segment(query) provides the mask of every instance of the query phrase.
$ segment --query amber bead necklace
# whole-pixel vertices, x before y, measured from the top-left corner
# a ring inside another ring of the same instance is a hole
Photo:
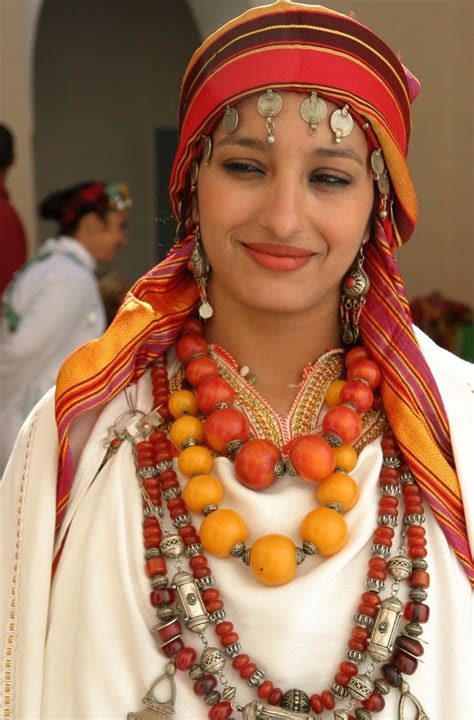
[[[367,720],[384,706],[383,696],[394,686],[401,690],[401,705],[411,700],[422,714],[421,706],[402,677],[414,673],[423,648],[418,638],[423,632],[422,624],[428,620],[429,608],[424,604],[429,578],[427,571],[423,505],[420,491],[402,458],[393,433],[385,432],[382,442],[384,458],[380,478],[378,526],[375,530],[365,589],[360,598],[354,618],[355,624],[348,644],[347,659],[341,662],[330,689],[308,695],[298,688],[284,692],[272,683],[246,653],[242,653],[238,635],[226,614],[223,601],[210,570],[199,535],[193,525],[176,472],[172,469],[173,447],[162,430],[153,428],[157,413],[151,413],[149,425],[142,421],[141,426],[146,439],[135,443],[134,452],[138,476],[143,496],[144,516],[143,526],[146,568],[152,587],[150,599],[160,621],[152,631],[164,655],[170,659],[165,674],[159,678],[144,699],[146,705],[163,712],[170,710],[170,705],[156,700],[153,690],[159,680],[167,679],[173,686],[175,670],[188,671],[196,694],[210,706],[209,720],[227,720],[235,710],[245,717],[280,718],[310,718],[330,709],[338,720]],[[167,370],[163,359],[151,371],[154,401],[166,423],[172,419]],[[236,700],[236,688],[231,686],[223,671],[225,660],[232,660],[232,666],[256,692],[258,699],[243,708]],[[398,497],[400,492],[404,501],[404,516],[400,555],[390,559],[390,552],[398,519]],[[187,630],[198,634],[204,646],[198,663],[196,650],[183,644],[181,615]],[[209,623],[213,624],[223,649],[211,647],[203,632]],[[396,598],[402,581],[408,581],[411,599],[404,605]],[[170,582],[167,577],[166,558],[175,560],[178,571]],[[388,572],[394,579],[391,596],[381,600]],[[174,528],[171,533],[164,528],[162,499]],[[364,673],[357,666],[365,661],[366,651],[373,661]],[[181,559],[183,553],[188,558],[190,573],[182,572]],[[382,662],[381,676],[372,680],[375,665]],[[348,701],[345,709],[334,709],[338,700]],[[399,629],[402,616],[408,621],[400,634]],[[402,553],[404,541],[407,545],[407,554]],[[219,681],[223,686],[222,692],[216,689]],[[129,719],[141,716],[130,712]]]

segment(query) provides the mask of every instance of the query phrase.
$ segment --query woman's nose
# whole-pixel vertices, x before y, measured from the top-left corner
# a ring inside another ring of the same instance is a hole
[[[262,198],[259,214],[259,224],[271,232],[273,236],[281,241],[288,240],[302,230],[304,223],[304,193],[297,178],[292,177],[287,173],[280,177],[269,180]]]

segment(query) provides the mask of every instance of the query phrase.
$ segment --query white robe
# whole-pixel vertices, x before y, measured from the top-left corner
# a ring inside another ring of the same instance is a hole
[[[106,325],[105,313],[94,274],[96,262],[87,249],[79,241],[63,236],[57,239],[46,240],[41,249],[41,253],[52,252],[50,256],[43,260],[33,263],[14,280],[10,295],[11,306],[20,317],[19,326],[12,332],[8,329],[6,318],[1,319],[0,327],[0,475],[4,469],[20,427],[31,410],[49,388],[55,384],[58,370],[70,353],[80,345],[98,337],[104,332]]]
[[[157,620],[149,601],[149,581],[144,574],[141,499],[129,446],[125,443],[91,485],[102,455],[107,429],[128,406],[122,393],[101,412],[80,457],[65,525],[69,530],[57,573],[50,587],[50,570],[54,547],[53,533],[57,453],[51,393],[38,405],[23,428],[2,487],[4,581],[2,587],[3,677],[4,717],[73,720],[122,720],[128,712],[143,709],[140,701],[166,664],[149,631]],[[344,660],[355,611],[364,586],[372,536],[376,522],[377,488],[382,456],[379,439],[363,449],[353,475],[360,485],[361,499],[346,516],[350,532],[346,547],[335,556],[319,561],[310,557],[298,569],[296,579],[283,587],[269,588],[256,582],[248,568],[236,560],[210,558],[210,566],[226,604],[227,616],[239,633],[242,647],[267,673],[267,677],[282,689],[301,688],[310,694],[329,687],[340,662]],[[416,674],[407,679],[431,720],[470,720],[473,716],[472,689],[473,668],[472,595],[468,580],[429,509],[426,520],[431,581],[427,599],[432,614],[422,638],[429,642]],[[249,540],[267,532],[282,532],[296,539],[300,519],[314,504],[313,491],[298,479],[285,477],[264,493],[254,493],[234,480],[231,462],[219,458],[214,469],[225,484],[225,505],[241,511],[252,531]],[[442,350],[421,335],[422,346],[443,395],[451,427],[453,446],[472,538],[473,485],[472,480],[472,367]],[[176,720],[206,720],[209,708],[194,693],[188,675],[177,673]],[[151,394],[149,375],[145,375],[131,391],[134,406],[149,410]],[[228,662],[227,674],[243,705],[256,697]],[[378,718],[394,720],[397,716],[398,691],[392,689]],[[211,625],[208,635],[210,644],[220,647]],[[199,640],[186,632],[188,643],[199,649]]]

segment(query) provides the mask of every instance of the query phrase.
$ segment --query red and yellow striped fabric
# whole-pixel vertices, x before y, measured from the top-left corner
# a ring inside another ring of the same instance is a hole
[[[459,484],[455,472],[447,419],[439,391],[413,334],[407,299],[394,255],[395,248],[410,237],[416,221],[416,199],[406,159],[411,123],[410,104],[420,88],[416,80],[378,36],[354,19],[321,7],[285,1],[250,10],[213,33],[194,54],[182,81],[180,109],[180,140],[170,181],[170,195],[175,216],[189,229],[188,237],[176,245],[165,261],[139,280],[129,293],[113,324],[102,338],[80,349],[65,363],[58,378],[56,407],[60,446],[60,463],[58,489],[58,525],[63,519],[72,482],[72,468],[67,438],[72,421],[79,415],[110,400],[129,383],[138,380],[151,360],[171,346],[183,320],[196,306],[197,289],[186,267],[193,244],[189,213],[191,162],[202,153],[202,135],[210,133],[223,115],[225,105],[269,88],[302,91],[315,90],[339,105],[347,102],[358,114],[369,121],[384,154],[394,195],[393,217],[375,225],[372,240],[366,247],[366,270],[372,283],[361,320],[361,338],[383,370],[382,394],[388,417],[406,458],[440,524],[472,582],[474,575]]]

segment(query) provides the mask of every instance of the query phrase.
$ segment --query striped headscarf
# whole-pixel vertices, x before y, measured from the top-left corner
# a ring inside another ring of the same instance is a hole
[[[416,199],[406,159],[411,123],[410,106],[420,86],[385,43],[369,29],[353,19],[322,7],[284,1],[247,11],[212,34],[194,54],[183,79],[180,102],[180,139],[170,181],[170,197],[181,237],[165,260],[140,279],[130,291],[113,324],[102,338],[80,349],[64,364],[58,379],[56,409],[61,452],[58,491],[58,525],[63,520],[72,482],[72,464],[67,442],[71,422],[79,415],[110,400],[129,383],[137,381],[151,361],[173,344],[183,321],[197,306],[197,288],[186,266],[194,243],[190,204],[190,170],[192,161],[202,155],[202,135],[211,133],[223,115],[225,105],[270,88],[309,92],[313,90],[340,106],[347,102],[353,115],[370,122],[369,149],[380,145],[388,168],[393,196],[393,214],[384,221],[375,223],[372,241],[366,245],[365,269],[372,282],[360,324],[362,341],[383,370],[382,394],[387,415],[404,454],[440,524],[471,580],[474,575],[459,484],[456,476],[447,419],[438,388],[415,339],[403,284],[393,251],[410,237],[416,221]]]

